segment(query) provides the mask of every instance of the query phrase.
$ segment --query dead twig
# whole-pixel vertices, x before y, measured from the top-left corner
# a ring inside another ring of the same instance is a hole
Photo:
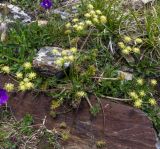
[[[113,97],[101,95],[101,97],[113,100],[120,101],[132,101],[132,99],[126,99]]]
[[[89,38],[93,30],[93,28],[91,29],[90,30],[87,37],[86,37],[84,42],[83,43],[80,49],[80,51],[83,49]]]

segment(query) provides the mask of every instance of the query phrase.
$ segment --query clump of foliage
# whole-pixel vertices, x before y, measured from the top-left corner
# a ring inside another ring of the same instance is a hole
[[[17,23],[14,28],[10,29],[8,36],[8,40],[0,42],[0,54],[1,58],[0,63],[0,71],[6,75],[10,75],[17,83],[6,83],[3,88],[9,92],[18,91],[24,92],[29,90],[36,92],[44,92],[53,98],[50,109],[50,113],[54,118],[58,114],[57,109],[66,102],[70,104],[71,109],[78,108],[82,100],[86,100],[89,105],[91,114],[95,116],[100,112],[101,108],[101,97],[115,101],[122,101],[142,110],[145,111],[152,120],[159,132],[160,120],[159,114],[160,109],[158,103],[159,94],[157,93],[158,79],[160,75],[159,66],[160,62],[159,55],[159,36],[160,32],[159,27],[159,8],[157,5],[148,12],[147,8],[140,11],[129,10],[126,12],[119,0],[114,1],[104,0],[92,0],[88,1],[83,0],[76,6],[78,13],[63,21],[60,17],[51,14],[48,7],[43,10],[49,22],[46,26],[39,26],[37,21],[28,25],[24,25]],[[56,49],[53,49],[53,54],[62,54],[62,58],[56,59],[56,65],[65,71],[65,78],[59,80],[55,77],[45,77],[38,74],[32,67],[32,61],[39,47],[46,46],[58,46],[64,49],[61,53]],[[27,9],[34,3],[31,1],[13,1],[21,6],[25,5]],[[69,131],[63,131],[61,135],[63,140],[69,140]],[[94,95],[97,100],[97,104],[93,106],[90,100],[90,95]],[[65,70],[65,63],[71,63],[69,74]],[[25,126],[22,132],[31,133]],[[104,145],[102,141],[96,143],[100,147]],[[2,132],[0,138],[5,136],[5,132]],[[125,68],[127,72],[122,71]],[[57,90],[52,92],[53,88]],[[152,18],[150,14],[153,14]]]
[[[39,124],[40,127],[37,129],[35,129],[35,125],[32,116],[28,114],[24,116],[24,118],[23,119],[19,121],[15,120],[13,116],[11,115],[11,111],[8,109],[1,109],[4,107],[1,107],[0,122],[0,147],[3,148],[10,148],[15,149],[20,147],[23,148],[27,147],[32,148],[36,148],[39,146],[47,148],[57,148],[57,149],[61,148],[60,141],[63,135],[60,133],[56,131],[50,131],[43,125],[45,124]]]

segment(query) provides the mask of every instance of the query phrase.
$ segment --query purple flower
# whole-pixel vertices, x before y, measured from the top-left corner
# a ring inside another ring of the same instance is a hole
[[[0,106],[7,103],[8,99],[9,98],[6,90],[2,89],[0,89]]]
[[[52,6],[53,5],[51,0],[44,0],[40,3],[41,7],[43,7],[45,9],[50,9]]]

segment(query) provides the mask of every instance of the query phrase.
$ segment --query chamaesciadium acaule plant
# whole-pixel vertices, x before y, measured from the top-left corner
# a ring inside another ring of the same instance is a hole
[[[57,110],[68,105],[67,113],[74,109],[78,109],[82,102],[86,101],[89,106],[91,114],[96,117],[102,109],[101,104],[102,100],[109,100],[124,103],[146,112],[155,125],[156,129],[160,132],[159,101],[160,96],[158,91],[160,72],[159,66],[160,62],[159,55],[160,32],[159,28],[160,18],[159,8],[156,4],[152,8],[150,13],[146,8],[142,10],[132,10],[124,8],[122,1],[118,0],[113,1],[107,0],[81,0],[73,5],[77,11],[64,19],[63,14],[53,14],[54,10],[58,10],[62,8],[58,1],[44,0],[34,3],[31,1],[18,1],[14,0],[13,4],[17,4],[18,6],[22,7],[31,14],[35,15],[35,21],[28,24],[17,22],[9,29],[6,35],[6,39],[0,42],[0,75],[11,78],[1,86],[0,93],[0,106],[7,104],[9,97],[9,92],[25,93],[25,92],[41,94],[51,97],[51,105],[47,108],[50,109],[50,114],[53,118],[62,113]],[[40,74],[34,67],[32,63],[34,58],[41,47],[45,46],[56,47],[61,47],[61,51],[57,48],[52,49],[52,55],[57,56],[54,60],[54,66],[59,69],[64,73],[64,77],[60,79],[55,75],[49,76]],[[61,132],[61,138],[64,142],[70,138],[70,132],[67,130]],[[37,22],[42,19],[46,19],[47,24],[40,26]],[[104,146],[105,142],[101,141],[97,141],[97,146]],[[93,104],[91,99],[94,95],[97,103]],[[60,127],[68,127],[63,123]],[[149,14],[153,14],[152,18]],[[150,22],[154,21],[154,25]],[[50,133],[46,135],[51,136]]]

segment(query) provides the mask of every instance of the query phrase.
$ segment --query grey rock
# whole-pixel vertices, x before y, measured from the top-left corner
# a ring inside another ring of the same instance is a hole
[[[137,10],[142,8],[147,4],[152,3],[150,4],[154,3],[155,0],[124,0],[124,2],[123,2],[125,6],[127,6],[132,7],[132,8]]]
[[[125,81],[126,80],[129,81],[127,80],[132,80],[133,78],[133,74],[128,72],[125,72],[120,70],[119,72],[118,70],[118,76],[121,77],[123,76]]]
[[[156,148],[159,149],[160,149],[160,133],[159,136],[157,138]]]
[[[1,23],[4,18],[6,23],[7,21],[8,23],[12,22],[15,22],[17,20],[22,22],[23,23],[30,23],[31,21],[31,17],[20,8],[17,6],[10,4],[0,3],[0,21]],[[5,10],[6,12],[8,14],[5,14]]]
[[[154,2],[156,0],[140,0],[145,4],[146,4],[150,2]]]
[[[2,42],[6,40],[7,38],[7,32],[9,28],[11,28],[12,25],[17,21],[19,21],[23,23],[30,23],[31,21],[31,17],[20,8],[14,5],[5,3],[0,3],[0,39]]]
[[[77,9],[77,5],[78,5],[80,1],[78,0],[70,0],[62,3],[62,7],[60,8],[56,8],[58,9],[53,10],[53,14],[57,14],[60,15],[63,20],[69,19],[70,18],[74,16],[78,13]]]
[[[6,40],[5,39],[7,35],[7,30],[8,28],[7,23],[3,22],[1,23],[0,24],[0,38],[2,42]]]
[[[56,14],[60,15],[63,20],[65,20],[71,17],[71,14],[62,10],[55,9],[53,12],[55,14]]]
[[[40,73],[46,76],[57,76],[59,78],[63,77],[65,75],[64,72],[64,71],[60,65],[59,67],[56,63],[56,61],[58,58],[62,58],[61,51],[64,49],[57,47],[46,47],[48,46],[41,48],[38,52],[36,57],[35,57],[33,61],[33,65],[34,69],[38,71]],[[64,62],[64,68],[67,72],[70,66],[70,62],[66,62],[65,64]],[[57,54],[53,54],[53,49],[57,49],[58,51],[58,53]]]
[[[3,22],[0,24],[0,32],[6,32],[7,30],[7,23]]]

